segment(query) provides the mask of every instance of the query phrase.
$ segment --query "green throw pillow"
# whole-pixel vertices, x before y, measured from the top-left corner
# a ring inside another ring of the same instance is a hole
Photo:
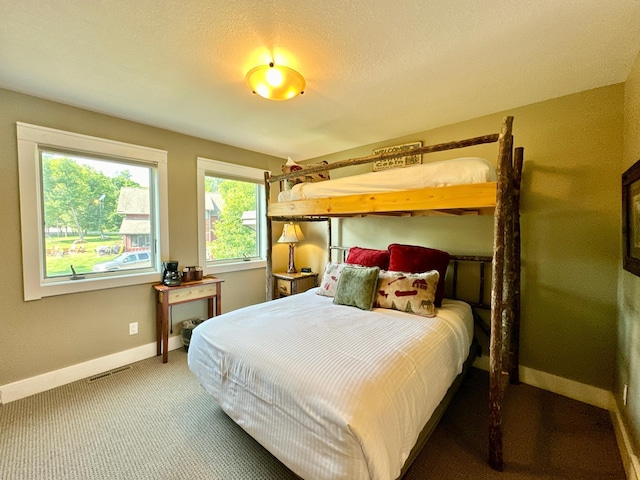
[[[371,310],[374,302],[380,269],[377,267],[354,267],[343,268],[337,287],[336,293],[333,302],[335,304],[353,306],[365,310]]]

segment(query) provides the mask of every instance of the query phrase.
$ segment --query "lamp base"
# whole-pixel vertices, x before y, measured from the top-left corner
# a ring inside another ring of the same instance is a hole
[[[289,260],[287,273],[297,273],[294,260],[294,244],[290,242],[289,247]]]

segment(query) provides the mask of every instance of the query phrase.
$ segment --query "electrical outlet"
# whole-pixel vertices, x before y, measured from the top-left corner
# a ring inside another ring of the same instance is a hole
[[[623,405],[626,406],[627,404],[628,390],[628,386],[629,385],[625,384],[623,390]]]
[[[134,322],[129,324],[129,335],[133,335],[138,334],[138,322]]]

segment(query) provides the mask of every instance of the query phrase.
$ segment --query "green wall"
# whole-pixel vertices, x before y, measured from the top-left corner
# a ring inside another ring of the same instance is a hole
[[[640,278],[624,270],[620,261],[619,266],[618,321],[618,373],[615,391],[618,405],[627,426],[633,434],[636,455],[640,450],[640,299]],[[624,155],[619,175],[640,159],[640,54],[636,60],[625,87]],[[625,384],[628,385],[628,404],[624,405],[622,399],[622,391]]]
[[[515,144],[526,147],[522,199],[523,274],[522,365],[608,390],[614,386],[616,359],[616,331],[618,279],[620,275],[620,191],[625,85],[619,84],[523,107],[429,131],[424,131],[328,156],[332,160],[368,155],[373,148],[422,139],[425,145],[497,132],[503,115],[514,115]],[[195,179],[197,155],[277,171],[282,160],[0,89],[0,144],[2,172],[0,179],[0,222],[4,231],[1,256],[7,274],[0,277],[0,299],[3,309],[0,319],[0,385],[153,342],[155,338],[154,297],[149,285],[54,297],[32,302],[22,301],[18,180],[16,153],[15,122],[19,121],[168,150],[169,154],[170,253],[182,263],[197,264],[197,231]],[[391,241],[427,245],[461,254],[491,254],[492,219],[488,217],[427,217],[415,219],[405,218],[350,219],[336,222],[334,230],[343,243],[384,248]],[[223,305],[225,311],[264,300],[264,270],[224,274]],[[296,264],[320,271],[325,259],[322,233],[308,231],[307,239],[296,248]],[[464,151],[463,155],[478,155],[496,161],[496,145],[488,145]],[[286,246],[275,245],[275,267],[286,264]],[[140,321],[140,335],[128,336],[128,322]],[[425,157],[425,161],[444,159],[445,153]],[[177,310],[175,322],[191,313]],[[637,320],[637,306],[630,314]]]
[[[5,274],[0,277],[0,386],[5,384],[155,342],[155,299],[150,284],[51,297],[29,302],[23,302],[16,126],[17,121],[161,149],[168,150],[170,257],[180,260],[181,266],[198,264],[197,233],[196,157],[200,156],[216,160],[232,162],[267,170],[282,163],[280,159],[44,100],[0,89],[0,224],[2,228],[0,259]],[[225,280],[222,289],[223,312],[265,300],[264,269],[218,275]],[[173,322],[206,314],[206,302],[197,302],[173,308]],[[139,335],[128,335],[128,324],[133,321],[139,322]]]
[[[525,148],[522,195],[522,303],[521,362],[524,366],[608,390],[612,390],[615,374],[616,344],[616,297],[620,258],[620,160],[622,153],[622,136],[624,85],[620,84],[534,104],[445,127],[388,140],[321,158],[331,161],[370,155],[374,148],[416,141],[427,145],[499,132],[503,115],[514,115],[515,144]],[[339,220],[334,236],[345,246],[355,245],[382,248],[393,242],[426,245],[458,254],[492,254],[492,217],[425,217],[421,218],[372,218]],[[454,156],[481,156],[495,163],[497,159],[497,144],[459,150]],[[423,162],[452,158],[452,152],[425,155]],[[310,263],[311,259],[302,258],[299,262]]]

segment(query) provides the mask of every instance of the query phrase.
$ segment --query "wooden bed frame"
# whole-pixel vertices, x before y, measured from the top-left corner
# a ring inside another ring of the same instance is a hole
[[[497,182],[419,189],[399,192],[351,195],[327,198],[276,203],[270,201],[271,184],[299,176],[299,172],[271,176],[269,172],[265,173],[267,207],[267,299],[273,296],[271,277],[272,271],[272,221],[316,221],[339,217],[374,215],[399,215],[408,216],[436,214],[460,215],[465,214],[494,214],[494,232],[491,283],[491,308],[489,361],[489,465],[500,472],[503,468],[502,407],[505,390],[508,383],[518,383],[520,304],[520,225],[519,215],[520,191],[524,152],[522,147],[514,148],[512,131],[513,117],[509,116],[503,119],[500,133],[413,149],[411,153],[422,154],[461,148],[498,141]],[[404,153],[375,155],[336,162],[305,169],[304,173],[308,174],[399,157]],[[329,222],[329,242],[332,241]]]

